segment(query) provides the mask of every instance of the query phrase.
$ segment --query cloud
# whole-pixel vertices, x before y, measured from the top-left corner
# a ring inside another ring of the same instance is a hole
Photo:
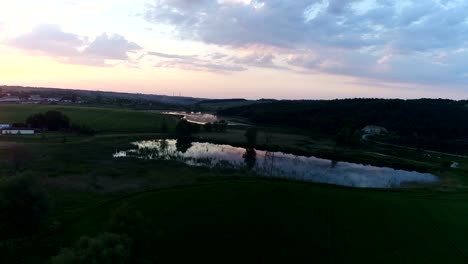
[[[112,35],[108,35],[104,33],[91,41],[86,37],[81,36],[74,34],[65,32],[57,25],[45,24],[33,28],[31,32],[22,35],[12,39],[8,39],[5,44],[28,52],[34,55],[40,55],[52,57],[63,63],[96,66],[112,66],[107,60],[122,61],[131,61],[128,54],[140,51],[142,48],[135,43],[128,41],[122,36],[116,34]]]
[[[148,52],[147,55],[159,57],[158,63],[154,64],[154,67],[169,68],[177,68],[186,70],[199,71],[222,72],[220,73],[233,72],[244,71],[247,69],[245,67],[228,62],[222,59],[228,56],[223,54],[218,53],[214,54],[209,54],[205,56],[195,55],[182,55],[170,54],[158,52]]]
[[[170,54],[158,52],[149,52],[146,54],[153,56],[162,57],[160,58],[178,59],[192,59],[196,57],[197,56],[191,55],[182,55]]]
[[[35,27],[31,32],[9,40],[6,43],[14,47],[40,54],[61,57],[71,57],[79,55],[78,49],[84,45],[85,43],[84,39],[77,35],[63,32],[58,25],[45,24]]]
[[[285,67],[281,67],[277,65],[276,65],[274,61],[275,57],[273,54],[269,53],[265,53],[261,54],[257,53],[252,53],[247,55],[238,57],[231,57],[231,61],[236,62],[234,63],[240,64],[257,67],[266,68],[282,69],[286,69]]]
[[[108,35],[104,33],[99,36],[92,42],[87,46],[83,53],[90,56],[113,60],[129,60],[128,53],[132,53],[140,51],[142,48],[138,45],[125,39],[125,37],[116,34],[112,35]]]
[[[468,33],[468,2],[459,0],[398,1],[380,0],[262,0],[237,1],[203,0],[157,0],[147,8],[144,17],[147,21],[157,24],[171,25],[179,38],[193,40],[216,45],[235,50],[253,46],[272,47],[276,49],[274,53],[253,55],[232,59],[233,63],[249,66],[278,67],[273,62],[279,59],[303,72],[316,71],[389,81],[458,85],[468,83],[468,63],[458,58],[465,58],[466,52],[456,52],[468,48],[466,37]],[[441,64],[440,53],[445,58]]]
[[[160,59],[156,66],[159,67],[164,67],[179,68],[189,70],[197,70],[221,72],[238,71],[242,71],[247,70],[247,66],[278,69],[286,69],[288,68],[279,66],[274,62],[275,56],[268,52],[251,52],[245,55],[229,55],[217,52],[197,55],[186,55],[170,54],[152,51],[147,53],[147,55],[159,57]]]

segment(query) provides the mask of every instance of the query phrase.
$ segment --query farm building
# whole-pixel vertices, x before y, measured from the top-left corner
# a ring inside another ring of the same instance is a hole
[[[3,129],[10,128],[11,125],[9,124],[0,124],[0,129]]]
[[[30,128],[6,128],[0,130],[2,135],[31,135],[35,134],[35,130]]]

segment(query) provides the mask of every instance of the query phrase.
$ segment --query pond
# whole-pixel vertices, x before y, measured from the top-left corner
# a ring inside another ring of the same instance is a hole
[[[161,113],[170,115],[174,115],[183,116],[183,118],[190,122],[200,124],[210,123],[218,121],[218,117],[215,115],[206,113],[196,112],[187,112],[173,111],[169,111],[167,112],[161,112]]]
[[[301,181],[323,183],[363,188],[396,188],[411,184],[428,184],[438,182],[438,177],[432,174],[409,171],[344,162],[340,162],[312,157],[301,156],[279,152],[273,152],[208,143],[170,140],[156,140],[152,141],[141,141],[132,143],[135,148],[114,153],[114,158],[122,158],[131,157],[145,159],[178,160],[192,166],[198,166],[219,167],[251,170],[262,176],[288,179]]]
[[[211,123],[218,121],[224,120],[228,122],[228,125],[245,126],[246,124],[238,121],[236,120],[232,120],[229,118],[220,117],[214,114],[209,113],[197,112],[174,111],[173,111],[155,111],[158,113],[169,115],[173,115],[180,116],[189,122],[204,125],[202,124]],[[151,112],[156,112],[154,111],[148,111]]]

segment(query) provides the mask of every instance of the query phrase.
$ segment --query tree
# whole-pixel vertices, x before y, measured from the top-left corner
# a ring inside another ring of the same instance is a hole
[[[245,135],[248,147],[252,147],[256,145],[258,131],[256,127],[250,127],[246,130]]]
[[[188,149],[190,149],[192,146],[192,142],[190,138],[178,138],[176,144],[176,150],[182,153],[186,153]]]
[[[93,263],[106,264],[123,264],[132,263],[131,258],[131,240],[125,235],[121,235],[110,233],[104,233],[92,238],[84,236],[83,235],[73,247],[62,249],[58,255],[52,258],[51,263],[54,264],[89,264]]]
[[[256,161],[256,153],[255,149],[251,148],[247,148],[245,153],[243,154],[243,158],[246,165],[249,170],[253,169],[255,167]]]
[[[176,133],[177,137],[190,137],[192,133],[192,125],[187,120],[183,119],[181,120],[180,120],[176,126]]]
[[[45,120],[47,128],[52,131],[57,131],[63,129],[69,128],[70,124],[69,118],[67,116],[60,112],[55,110],[51,110],[45,113]]]
[[[46,118],[44,114],[42,113],[37,113],[30,116],[26,119],[26,123],[28,126],[29,127],[36,128],[40,128],[42,129],[46,127]]]
[[[0,238],[7,238],[18,237],[30,234],[36,229],[43,220],[45,220],[51,211],[51,205],[48,194],[35,178],[24,176],[17,176],[13,177],[0,179]]]

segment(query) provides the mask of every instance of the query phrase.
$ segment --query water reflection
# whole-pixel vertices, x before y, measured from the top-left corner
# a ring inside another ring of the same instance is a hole
[[[255,149],[251,148],[247,148],[244,154],[243,153],[243,157],[246,167],[250,170],[251,170],[255,167],[256,163],[256,153]]]
[[[192,140],[189,138],[180,138],[182,139],[178,139],[176,143],[176,150],[181,153],[186,153],[188,149],[190,149],[192,146]]]
[[[437,177],[431,174],[384,168],[344,162],[340,162],[312,157],[299,156],[280,152],[271,152],[259,150],[239,148],[227,145],[221,145],[206,143],[170,140],[158,140],[154,141],[142,141],[133,143],[137,148],[124,151],[119,151],[114,154],[115,158],[133,157],[144,159],[178,160],[194,166],[202,166],[230,168],[246,168],[255,172],[260,175],[271,177],[278,177],[304,181],[326,183],[357,187],[390,188],[399,187],[407,183],[433,183],[438,181]]]

